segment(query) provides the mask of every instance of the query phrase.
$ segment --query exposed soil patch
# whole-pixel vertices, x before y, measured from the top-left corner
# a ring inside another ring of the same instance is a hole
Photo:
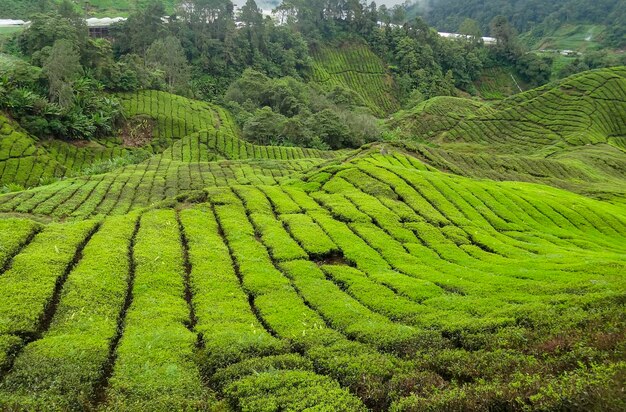
[[[312,256],[311,259],[313,261],[318,265],[338,265],[353,266],[343,255],[341,251],[335,251],[324,255]]]
[[[130,118],[124,125],[120,132],[120,136],[125,147],[140,147],[149,144],[153,138],[153,132],[155,125],[155,121],[151,117],[144,115],[140,115]]]

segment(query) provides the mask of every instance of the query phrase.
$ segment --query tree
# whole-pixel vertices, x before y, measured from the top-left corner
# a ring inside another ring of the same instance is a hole
[[[186,89],[189,79],[189,66],[182,46],[180,40],[173,36],[169,36],[164,39],[159,39],[154,42],[147,51],[146,60],[153,66],[164,71],[167,85],[170,91],[182,92]]]
[[[491,25],[491,35],[496,38],[497,42],[494,48],[496,55],[509,60],[514,60],[519,54],[519,47],[517,43],[517,33],[506,17],[500,15],[493,18]]]
[[[283,24],[292,25],[296,22],[297,11],[298,11],[296,7],[291,1],[285,0],[280,3],[272,12],[274,14],[278,16],[278,20],[280,25],[285,25]]]
[[[339,149],[350,145],[349,129],[345,122],[336,112],[330,109],[325,109],[313,115],[310,119],[312,123],[309,127],[314,130],[319,137],[332,149]]]
[[[249,66],[255,62],[255,55],[260,51],[265,49],[263,29],[264,29],[263,19],[261,11],[254,0],[247,0],[244,6],[242,6],[239,17],[242,24],[243,24],[242,33],[247,39],[248,49],[246,54]]]
[[[61,39],[69,41],[72,45],[80,51],[85,44],[88,36],[87,28],[84,21],[79,25],[74,21],[54,13],[49,14],[38,14],[32,17],[30,26],[19,35],[18,42],[21,50],[25,55],[30,56],[46,47],[51,47],[56,41]]]
[[[166,36],[167,30],[162,19],[165,14],[165,9],[161,0],[151,0],[145,8],[139,9],[130,15],[128,19],[124,22],[115,24],[111,28],[111,32],[114,39],[114,45],[118,55],[130,53],[135,53],[145,57],[148,48],[158,39]]]
[[[282,126],[285,119],[282,115],[273,112],[271,108],[267,107],[262,107],[264,108],[256,110],[252,117],[250,117],[244,126],[243,131],[244,136],[246,139],[255,143],[263,145],[278,144],[281,138],[280,134],[282,130]]]
[[[80,57],[74,46],[70,41],[62,39],[55,42],[50,52],[49,56],[46,60],[43,67],[43,71],[48,80],[49,88],[49,93],[51,101],[59,103],[61,107],[68,108],[73,104],[73,96],[72,81],[74,81],[82,70],[80,63]]]
[[[406,9],[401,5],[396,5],[392,8],[391,13],[391,22],[399,25],[404,23],[406,19]]]
[[[391,16],[390,12],[385,4],[381,4],[383,5],[379,6],[378,13],[378,19],[384,24],[388,26],[391,22]]]
[[[464,35],[469,36],[470,41],[475,44],[482,42],[482,33],[479,25],[477,21],[466,17],[459,27],[459,33]]]
[[[526,53],[519,58],[516,62],[516,69],[519,74],[522,75],[527,82],[538,86],[547,83],[550,79],[552,71],[552,65],[553,61],[551,56],[540,56],[530,53]]]
[[[63,0],[58,6],[58,13],[61,17],[66,18],[72,21],[75,25],[80,26],[84,25],[84,21],[82,16],[76,9],[75,5],[72,1],[68,0]]]

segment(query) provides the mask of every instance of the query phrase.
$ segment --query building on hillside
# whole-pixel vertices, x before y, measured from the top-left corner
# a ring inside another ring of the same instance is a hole
[[[109,37],[109,29],[112,24],[127,20],[122,17],[117,17],[115,18],[90,18],[86,19],[86,23],[88,27],[90,37],[101,38],[105,38]]]
[[[468,39],[472,36],[457,33],[439,32],[438,33],[439,35],[444,38],[455,39]],[[485,45],[494,45],[497,43],[497,39],[492,37],[481,37],[482,40]]]
[[[4,19],[0,19],[0,27],[5,28],[16,28],[23,27],[27,26],[30,22],[25,21],[21,20]]]

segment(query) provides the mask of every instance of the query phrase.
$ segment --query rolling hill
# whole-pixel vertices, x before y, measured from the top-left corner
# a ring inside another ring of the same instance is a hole
[[[551,387],[566,388],[571,380],[593,376],[585,391],[607,386],[620,370],[616,337],[603,345],[578,327],[614,316],[625,289],[626,216],[622,209],[553,188],[522,183],[480,181],[441,173],[400,152],[381,153],[376,149],[342,162],[334,162],[279,185],[235,184],[209,187],[168,206],[116,216],[42,226],[23,220],[2,220],[2,224],[21,234],[7,249],[8,266],[0,278],[3,355],[6,373],[0,391],[2,407],[71,409],[89,403],[98,408],[124,409],[131,405],[145,409],[204,409],[223,401],[236,409],[255,409],[265,405],[296,408],[321,404],[340,410],[430,407],[446,408],[461,390],[480,393],[487,389],[482,379],[514,393],[520,382],[510,375],[504,363],[542,379],[541,394]],[[570,344],[581,345],[593,356],[609,355],[590,370],[566,363],[562,352],[545,352],[542,348],[563,333],[578,333]],[[483,406],[517,400],[501,399],[494,393],[483,400]],[[547,397],[540,403],[562,408],[563,400]],[[480,372],[468,368],[477,359],[485,365]],[[549,365],[553,368],[548,377],[542,370]],[[140,351],[148,341],[153,349]]]
[[[408,111],[401,112],[388,124],[410,140],[429,143],[418,148],[423,160],[440,169],[463,175],[501,180],[519,180],[546,183],[577,192],[610,199],[615,195],[623,201],[625,192],[623,183],[626,158],[624,143],[626,139],[626,71],[623,67],[585,72],[551,84],[516,95],[494,105],[472,100],[442,97],[429,100]]]
[[[625,70],[617,69],[590,72],[492,104],[459,98],[437,97],[399,114],[388,122],[408,140],[372,143],[356,150],[336,152],[254,145],[242,140],[228,112],[219,107],[151,91],[121,96],[128,117],[145,123],[143,150],[152,154],[148,159],[100,174],[83,174],[46,185],[0,196],[0,410],[241,410],[434,411],[623,409],[626,278],[626,213],[624,203]],[[6,121],[1,142],[23,141],[63,167],[56,152],[20,132]],[[120,150],[129,132],[111,147]]]

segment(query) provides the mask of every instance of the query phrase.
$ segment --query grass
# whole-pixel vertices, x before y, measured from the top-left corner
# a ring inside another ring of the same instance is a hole
[[[321,152],[250,145],[238,139],[226,113],[217,107],[154,92],[127,95],[125,106],[154,119],[159,135],[145,161],[91,167],[94,173],[0,196],[0,409],[119,410],[394,410],[623,410],[626,271],[626,216],[623,199],[625,161],[622,140],[623,69],[593,71],[492,104],[442,96],[396,115],[391,122],[414,141],[372,144],[351,152]],[[33,140],[11,128],[6,153],[29,151]]]

